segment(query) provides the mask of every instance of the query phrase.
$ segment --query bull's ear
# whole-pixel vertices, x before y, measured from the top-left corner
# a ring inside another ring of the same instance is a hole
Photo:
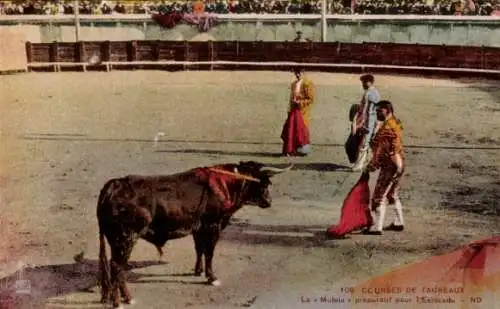
[[[279,168],[267,166],[263,166],[263,167],[259,169],[259,172],[266,174],[269,177],[275,176],[275,175],[283,173],[289,171],[293,168],[293,164],[291,164],[287,167],[283,168]]]

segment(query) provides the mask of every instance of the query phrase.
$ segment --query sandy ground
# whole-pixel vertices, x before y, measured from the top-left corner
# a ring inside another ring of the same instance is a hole
[[[343,199],[360,175],[346,169],[347,160],[342,146],[347,135],[348,106],[359,101],[361,90],[357,75],[310,73],[317,86],[317,101],[313,111],[311,132],[315,152],[309,157],[293,159],[295,169],[276,178],[273,185],[274,206],[266,210],[248,207],[237,213],[232,225],[225,230],[217,248],[214,266],[222,287],[204,286],[202,278],[191,277],[195,256],[191,237],[170,242],[165,257],[167,264],[158,264],[155,248],[141,241],[132,254],[133,267],[129,281],[137,303],[133,308],[314,308],[301,303],[300,298],[315,293],[330,293],[342,284],[351,284],[482,238],[498,233],[500,144],[500,84],[474,80],[435,80],[404,77],[377,76],[377,84],[383,97],[392,100],[404,125],[407,169],[401,194],[405,209],[407,231],[379,236],[354,235],[347,240],[325,240],[314,235],[337,221]],[[281,152],[280,131],[286,116],[288,87],[292,74],[271,72],[181,72],[177,73],[136,71],[103,73],[35,73],[0,77],[1,180],[0,256],[2,284],[6,285],[17,277],[12,274],[19,260],[30,265],[23,275],[32,282],[32,308],[100,308],[98,289],[94,285],[98,244],[95,211],[97,193],[107,179],[127,174],[166,174],[204,165],[250,159],[266,163],[285,163],[285,159],[275,156]],[[74,265],[73,255],[85,251],[86,262]],[[155,148],[153,140],[157,131],[166,133]],[[393,213],[388,211],[388,223]]]

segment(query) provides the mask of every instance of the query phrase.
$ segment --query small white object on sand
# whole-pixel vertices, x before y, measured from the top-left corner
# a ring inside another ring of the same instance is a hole
[[[163,132],[159,132],[155,135],[154,140],[154,146],[156,149],[159,139],[160,141],[160,137],[165,136],[165,133]]]

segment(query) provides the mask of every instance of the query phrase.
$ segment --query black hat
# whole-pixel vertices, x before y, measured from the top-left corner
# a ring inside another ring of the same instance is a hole
[[[375,79],[373,75],[369,74],[365,74],[360,77],[360,81],[365,82],[367,82],[374,83],[374,79]]]
[[[300,65],[296,66],[293,68],[293,72],[295,73],[299,73],[304,71],[305,69],[305,67],[303,66],[298,66]]]
[[[376,108],[383,108],[388,110],[392,113],[394,112],[392,103],[390,101],[386,100],[382,100],[378,102],[375,105]]]

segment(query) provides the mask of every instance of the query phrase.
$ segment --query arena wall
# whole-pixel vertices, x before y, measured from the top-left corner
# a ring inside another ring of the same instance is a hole
[[[469,45],[467,46],[493,46],[500,47],[500,19],[488,19],[470,20],[461,18],[440,20],[411,18],[405,19],[363,19],[358,17],[351,19],[329,19],[327,25],[327,42],[358,43],[364,42],[379,43]],[[304,36],[316,42],[321,41],[321,21],[317,18],[307,18],[301,15],[295,19],[278,19],[260,19],[255,15],[238,19],[233,14],[233,19],[222,19],[218,21],[217,25],[207,32],[217,41],[292,41],[295,37],[296,31],[301,30]],[[141,14],[140,18],[116,19],[105,20],[104,17],[88,19],[83,19],[80,23],[80,40],[87,41],[105,41],[154,40],[187,41],[192,40],[199,32],[197,28],[185,24],[181,24],[172,29],[166,29],[153,22],[150,17]],[[60,22],[43,19],[21,27],[30,27],[29,33],[33,33],[33,27],[38,27],[40,40],[29,39],[32,43],[67,42],[75,42],[75,28],[70,18]],[[11,25],[22,21],[10,20],[8,24],[0,18],[0,25]]]
[[[57,71],[64,69],[98,69],[123,68],[127,69],[144,68],[175,70],[197,69],[202,70],[226,69],[239,70],[257,69],[272,70],[290,70],[292,66],[302,63],[311,70],[346,72],[375,71],[386,70],[393,73],[404,72],[412,74],[439,73],[459,73],[463,76],[472,76],[479,72],[479,76],[489,76],[500,77],[500,48],[490,47],[431,45],[380,43],[344,43],[250,42],[228,41],[224,42],[152,41],[113,41],[65,43],[27,43],[26,48],[30,69],[51,68]]]
[[[500,47],[500,28],[486,25],[471,26],[467,25],[404,25],[382,24],[374,25],[361,23],[363,24],[329,24],[327,32],[327,41],[349,43],[374,42],[380,43],[389,42],[394,43],[443,44],[451,45],[494,46]],[[317,42],[321,41],[321,29],[319,23],[285,24],[275,23],[257,24],[253,22],[237,22],[233,23],[221,23],[208,32],[217,41],[291,41],[295,38],[297,29],[303,31],[303,36]],[[119,27],[81,27],[81,40],[87,41],[100,40],[112,40],[116,41],[127,40],[190,40],[198,33],[197,29],[187,25],[180,25],[172,29],[166,29],[154,24],[145,25],[123,25]],[[75,41],[75,27],[69,26],[40,26],[41,41],[46,43],[54,41],[68,42]]]
[[[0,72],[5,72],[26,71],[28,66],[26,50],[25,45],[28,37],[25,31],[19,27],[1,27],[0,30],[0,51]]]

